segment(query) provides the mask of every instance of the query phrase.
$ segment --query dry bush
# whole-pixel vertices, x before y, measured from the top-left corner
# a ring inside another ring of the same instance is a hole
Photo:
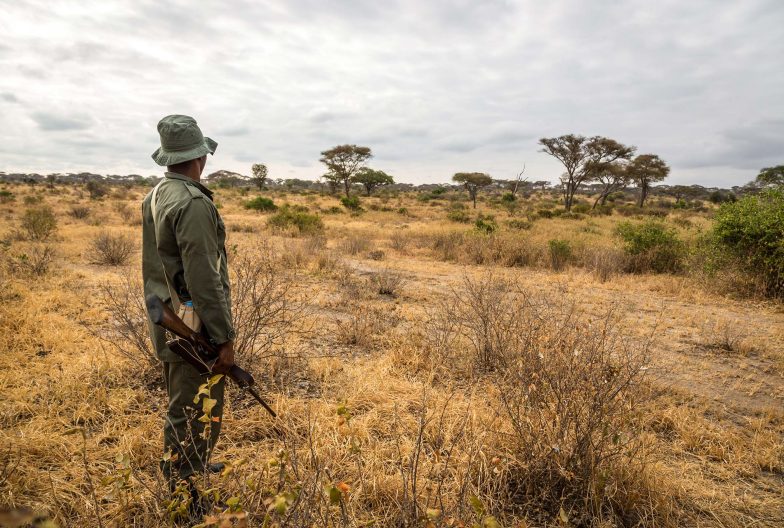
[[[124,223],[124,225],[139,226],[142,224],[142,213],[140,208],[131,208],[126,202],[116,202],[115,209],[118,214]]]
[[[527,302],[526,294],[514,286],[511,282],[495,277],[491,272],[475,280],[468,275],[464,276],[462,288],[451,290],[452,301],[451,306],[455,311],[452,315],[458,324],[457,331],[469,345],[468,350],[473,363],[479,370],[490,371],[503,367],[508,362],[519,336],[521,320],[519,316],[523,304]]]
[[[398,231],[394,231],[390,236],[390,247],[399,253],[404,255],[408,254],[408,249],[410,242],[410,237],[405,233]]]
[[[41,206],[43,207],[27,209],[22,218],[22,228],[26,233],[28,239],[36,241],[43,241],[49,239],[57,229],[57,220],[52,209],[48,206]]]
[[[353,236],[342,239],[340,246],[343,252],[352,255],[356,255],[365,251],[369,248],[370,244],[367,238],[365,238],[358,236]]]
[[[461,233],[457,232],[443,232],[432,235],[432,237],[421,237],[419,241],[424,247],[428,247],[434,252],[437,259],[444,261],[457,261],[462,253],[465,240],[465,236]]]
[[[136,273],[126,270],[117,282],[107,281],[98,283],[98,297],[109,316],[107,323],[101,326],[88,328],[93,334],[121,355],[130,359],[133,363],[141,365],[143,370],[151,370],[159,365],[150,337],[150,331],[144,297],[144,290],[141,279]]]
[[[372,347],[379,336],[398,323],[396,314],[372,305],[355,303],[350,306],[347,316],[338,318],[335,321],[337,339],[342,344],[364,348]]]
[[[583,259],[585,265],[588,269],[592,270],[597,280],[603,283],[608,282],[614,276],[623,272],[626,266],[626,259],[624,253],[616,249],[603,247],[586,249]]]
[[[35,243],[30,245],[28,251],[16,254],[9,261],[9,267],[12,273],[24,276],[33,276],[40,277],[46,275],[49,271],[51,266],[55,260],[57,255],[55,248],[50,245],[41,243]]]
[[[260,361],[275,357],[279,359],[285,355],[284,346],[289,337],[307,334],[309,330],[304,322],[309,311],[309,304],[296,292],[297,275],[289,269],[281,265],[281,259],[268,247],[263,246],[254,250],[237,251],[232,256],[229,267],[232,274],[231,291],[233,323],[236,334],[234,349],[239,363],[253,365]]]
[[[750,352],[747,342],[748,335],[744,330],[742,324],[737,320],[732,322],[716,320],[712,322],[706,322],[702,329],[703,343],[706,347],[726,352],[733,352],[745,355]]]
[[[75,219],[85,219],[90,216],[91,210],[89,207],[80,205],[75,205],[70,208],[69,215]]]
[[[594,319],[579,311],[576,304],[558,297],[530,293],[488,273],[479,279],[464,278],[463,287],[456,289],[424,323],[425,352],[437,355],[434,362],[453,375],[462,376],[467,367],[491,372],[489,379],[478,384],[496,388],[487,395],[502,420],[495,440],[503,454],[503,487],[498,490],[497,503],[509,512],[521,510],[535,517],[544,510],[546,516],[557,517],[562,506],[577,525],[589,519],[608,518],[615,522],[631,519],[643,522],[648,514],[649,498],[660,493],[641,478],[649,459],[639,419],[643,367],[647,360],[649,340],[630,341],[621,334],[618,319],[611,310]]]
[[[572,305],[551,300],[528,304],[524,310],[524,329],[514,350],[513,357],[499,379],[499,410],[512,424],[505,443],[511,461],[508,476],[508,500],[526,508],[545,509],[554,516],[566,503],[572,517],[587,519],[608,518],[612,521],[650,522],[647,497],[656,491],[646,489],[644,480],[634,480],[633,475],[644,470],[649,459],[639,420],[640,384],[648,353],[648,341],[633,342],[620,335],[617,317],[611,311],[591,322]]]
[[[90,244],[88,248],[88,259],[90,263],[100,265],[119,266],[127,264],[131,256],[136,250],[136,242],[129,236],[122,234],[113,234],[107,231],[103,231],[96,236]]]
[[[384,295],[397,296],[404,285],[406,281],[400,274],[387,268],[377,272],[370,274],[369,282],[379,295]]]

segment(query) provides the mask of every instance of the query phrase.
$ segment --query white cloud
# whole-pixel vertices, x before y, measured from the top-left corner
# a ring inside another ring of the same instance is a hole
[[[268,163],[273,176],[315,177],[324,172],[318,163],[319,152],[338,143],[362,143],[374,148],[374,164],[405,181],[447,181],[454,171],[481,170],[502,178],[514,175],[525,161],[533,178],[555,180],[562,170],[556,162],[538,151],[537,138],[568,133],[601,134],[658,154],[673,165],[671,182],[731,185],[751,180],[759,167],[783,162],[784,46],[779,30],[784,20],[784,4],[776,0],[718,1],[579,1],[401,1],[381,2],[296,0],[184,2],[135,1],[56,3],[37,0],[8,4],[0,21],[0,170],[127,172],[150,174],[158,171],[149,156],[157,145],[156,120],[169,113],[190,113],[220,146],[210,166],[247,173],[253,160]]]

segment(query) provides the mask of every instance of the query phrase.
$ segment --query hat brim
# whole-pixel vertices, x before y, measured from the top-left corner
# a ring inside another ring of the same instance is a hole
[[[151,156],[155,163],[161,166],[170,166],[196,159],[209,154],[214,154],[218,144],[209,137],[204,137],[204,142],[200,145],[191,149],[179,151],[166,151],[159,147]]]

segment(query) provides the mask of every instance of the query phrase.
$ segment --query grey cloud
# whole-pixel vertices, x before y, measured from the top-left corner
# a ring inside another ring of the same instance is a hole
[[[4,38],[0,48],[0,94],[18,94],[24,104],[5,104],[0,115],[0,143],[20,150],[24,144],[46,154],[40,163],[94,163],[94,171],[121,170],[146,174],[153,170],[148,151],[157,143],[155,124],[161,116],[177,111],[195,115],[206,133],[221,142],[214,167],[247,172],[247,163],[261,160],[285,174],[312,175],[320,151],[340,143],[362,143],[372,147],[384,169],[408,181],[431,181],[465,167],[512,175],[523,158],[540,179],[556,179],[562,168],[537,150],[536,138],[566,133],[603,134],[663,156],[673,167],[672,178],[718,178],[717,184],[738,183],[760,165],[782,158],[784,72],[780,67],[784,43],[779,37],[784,4],[776,0],[748,0],[744,2],[626,0],[622,10],[613,2],[505,0],[433,2],[394,0],[388,2],[296,0],[209,0],[197,11],[187,2],[117,1],[110,10],[92,8],[91,0],[72,5],[32,0],[4,7]],[[102,137],[124,137],[125,147],[91,137],[91,127],[100,123]],[[0,153],[0,168],[16,165],[26,158]],[[47,39],[40,39],[40,19],[48,19]],[[79,136],[80,145],[58,141],[67,136]],[[39,134],[40,130],[68,130],[74,134]],[[57,172],[59,165],[39,169]],[[76,149],[90,154],[79,159]]]
[[[84,130],[89,128],[92,124],[92,120],[89,116],[83,115],[61,115],[44,112],[35,112],[29,116],[33,119],[41,130],[52,131]]]
[[[19,102],[19,100],[17,96],[12,93],[8,92],[2,92],[4,93],[0,93],[0,97],[3,101],[11,103],[15,103]]]
[[[251,131],[249,127],[242,125],[238,125],[225,128],[219,129],[216,136],[223,136],[230,137],[245,136],[249,135]]]

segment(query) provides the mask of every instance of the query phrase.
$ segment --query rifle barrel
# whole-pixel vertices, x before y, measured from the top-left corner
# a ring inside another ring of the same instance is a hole
[[[253,387],[249,386],[242,387],[249,392],[270,414],[273,418],[277,417],[276,413],[272,410],[270,406],[263,400]]]

